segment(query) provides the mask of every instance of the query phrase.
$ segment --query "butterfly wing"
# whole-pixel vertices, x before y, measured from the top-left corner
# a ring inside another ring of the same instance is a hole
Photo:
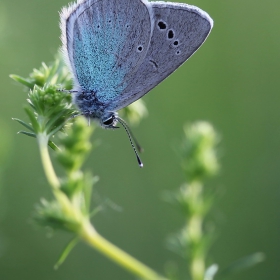
[[[62,33],[63,51],[69,66],[72,71],[74,78],[74,89],[87,92],[94,92],[100,103],[107,104],[117,100],[119,95],[127,86],[127,75],[130,75],[138,69],[146,55],[149,45],[151,34],[151,17],[148,10],[146,0],[135,0],[131,1],[123,0],[81,0],[68,8],[64,8],[61,13],[61,27]]]
[[[130,104],[141,97],[157,85],[174,71],[190,57],[203,43],[209,34],[213,25],[213,21],[208,14],[196,7],[185,4],[179,4],[163,2],[150,2],[148,5],[152,15],[152,26],[153,30],[149,48],[144,61],[135,73],[133,73],[129,84],[124,90],[121,96],[118,97],[118,101],[111,104],[109,108],[113,110],[118,110]]]

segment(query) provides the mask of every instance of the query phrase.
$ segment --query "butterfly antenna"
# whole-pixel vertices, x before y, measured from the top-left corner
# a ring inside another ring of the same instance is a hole
[[[131,137],[134,142],[138,152],[140,153],[144,152],[144,150],[139,143],[129,127],[125,121],[118,116],[117,119],[122,121],[125,125]]]
[[[140,158],[134,145],[132,140],[134,140],[136,146],[140,153],[141,149],[142,150],[140,146],[131,132],[128,126],[125,122],[124,120],[123,120],[119,117],[117,117],[117,119],[119,122],[124,128],[127,134],[131,145],[133,149],[137,159],[140,168],[141,167],[142,169],[143,165],[143,164]]]

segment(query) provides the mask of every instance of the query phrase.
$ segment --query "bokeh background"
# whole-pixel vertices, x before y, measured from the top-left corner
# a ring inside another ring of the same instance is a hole
[[[280,279],[280,103],[279,86],[280,46],[280,2],[275,0],[262,1],[244,0],[214,1],[194,0],[187,2],[207,11],[215,21],[214,29],[204,45],[188,62],[144,98],[150,114],[134,131],[145,150],[142,159],[146,167],[139,169],[124,131],[119,130],[115,132],[99,129],[94,133],[94,139],[99,139],[102,144],[92,152],[85,166],[101,178],[95,188],[100,199],[108,198],[116,205],[115,209],[109,208],[94,219],[97,230],[110,240],[156,270],[161,271],[168,260],[181,260],[174,254],[165,248],[165,238],[177,231],[184,219],[169,205],[160,198],[163,190],[176,190],[184,180],[179,159],[174,150],[182,138],[182,128],[185,123],[197,120],[206,120],[212,123],[223,138],[220,147],[222,170],[218,179],[209,182],[208,186],[218,186],[219,194],[212,217],[216,221],[218,233],[215,244],[210,252],[213,260],[222,268],[239,258],[255,252],[265,252],[266,260],[254,268],[226,278],[244,280]],[[125,280],[133,277],[95,251],[82,244],[76,247],[62,267],[57,272],[52,269],[58,256],[70,237],[67,233],[58,232],[50,239],[45,230],[32,226],[30,220],[34,207],[42,197],[50,198],[51,194],[41,167],[36,142],[32,139],[15,133],[22,128],[10,118],[15,117],[27,120],[22,108],[28,94],[7,76],[12,73],[26,77],[34,67],[39,67],[42,61],[51,62],[60,44],[59,18],[58,11],[69,2],[65,0],[48,1],[44,0],[0,0],[0,7],[0,182],[0,279],[6,280],[23,279],[82,279],[116,279]]]

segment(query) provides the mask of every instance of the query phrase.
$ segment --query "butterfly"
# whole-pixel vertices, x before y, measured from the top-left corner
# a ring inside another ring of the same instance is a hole
[[[173,72],[189,58],[205,41],[213,26],[213,21],[208,14],[197,7],[185,4],[166,2],[149,2],[145,0],[80,0],[61,10],[60,19],[62,50],[66,62],[72,74],[74,86],[71,91],[73,102],[85,118],[98,120],[101,126],[107,128],[115,128],[118,121],[124,126],[138,160],[139,165],[143,166],[129,135],[129,129],[123,120],[118,116],[117,111],[127,106],[143,96]]]

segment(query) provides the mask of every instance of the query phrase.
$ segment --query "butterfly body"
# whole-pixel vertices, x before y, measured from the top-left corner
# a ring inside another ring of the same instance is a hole
[[[117,110],[127,106],[143,96],[173,72],[191,56],[201,45],[207,37],[213,25],[213,21],[208,14],[198,8],[185,4],[162,2],[149,2],[145,0],[79,0],[78,2],[63,9],[61,13],[62,49],[67,63],[73,75],[74,87],[72,91],[73,101],[80,110],[82,115],[99,120],[101,126],[113,128],[117,121]]]

